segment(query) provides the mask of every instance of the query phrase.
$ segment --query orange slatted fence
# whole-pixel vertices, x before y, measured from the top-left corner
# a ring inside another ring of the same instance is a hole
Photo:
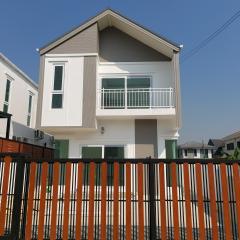
[[[7,154],[11,156],[0,155],[0,235],[10,239],[130,239],[218,239],[239,239],[240,233],[240,161],[214,160],[194,160],[132,159],[113,160],[95,159],[33,159],[19,157],[15,154]]]

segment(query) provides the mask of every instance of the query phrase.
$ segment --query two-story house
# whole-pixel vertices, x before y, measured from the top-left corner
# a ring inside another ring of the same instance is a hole
[[[176,142],[179,136],[178,132],[181,126],[180,84],[179,71],[179,54],[181,47],[165,38],[154,33],[113,11],[108,9],[87,21],[75,29],[67,33],[40,49],[40,72],[37,127],[53,135],[56,139],[57,157],[78,157],[89,158],[93,157],[134,158],[157,157],[155,158],[176,157]]]

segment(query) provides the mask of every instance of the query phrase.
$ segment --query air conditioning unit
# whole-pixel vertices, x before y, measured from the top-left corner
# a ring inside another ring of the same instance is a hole
[[[29,139],[25,137],[21,137],[23,136],[19,137],[16,137],[16,140],[20,142],[23,142],[28,143]]]
[[[16,140],[15,141],[17,140],[17,136],[13,135],[15,136],[12,136],[12,140]]]
[[[39,130],[35,130],[34,133],[34,138],[40,140],[40,139],[44,139],[44,132]]]

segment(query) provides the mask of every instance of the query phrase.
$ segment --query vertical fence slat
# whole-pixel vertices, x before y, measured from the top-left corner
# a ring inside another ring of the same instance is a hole
[[[42,165],[41,183],[41,187],[40,202],[39,218],[38,233],[38,239],[40,239],[40,240],[44,238],[44,222],[45,212],[46,194],[46,189],[47,177],[48,163],[44,162]]]
[[[130,163],[126,163],[126,240],[131,240],[131,165]]]
[[[76,218],[76,240],[82,239],[81,238],[81,225],[82,207],[82,191],[83,173],[83,163],[78,163],[78,175],[77,192],[77,201]]]
[[[238,163],[234,163],[233,166],[233,178],[235,195],[236,207],[237,220],[238,234],[239,239],[240,237],[240,187],[239,189],[240,184],[239,171],[239,167]]]
[[[222,163],[220,164],[221,174],[221,180],[222,188],[223,206],[223,211],[225,231],[225,235],[227,240],[230,239],[228,240],[232,239],[231,225],[230,214],[229,207],[228,190],[228,184],[227,186],[228,181],[226,171],[226,164]]]
[[[161,221],[161,239],[167,239],[166,224],[166,210],[165,193],[165,187],[164,170],[164,165],[165,164],[161,163],[159,165],[160,184],[160,203]]]
[[[139,240],[144,240],[144,215],[143,198],[143,184],[144,186],[143,179],[143,165],[144,164],[140,163],[138,165],[138,200],[139,218]]]
[[[178,189],[177,182],[177,178],[176,163],[171,163],[172,179],[172,195],[173,209],[173,213],[174,235],[174,239],[177,240],[179,239],[179,226],[178,209],[178,192],[177,194]]]
[[[214,164],[210,163],[208,165],[208,181],[209,185],[210,201],[210,208],[211,216],[210,214],[211,219],[212,231],[212,236],[213,240],[217,240],[218,238],[218,233],[217,216],[217,208],[216,204],[215,187],[214,180],[215,182],[214,174],[213,165]]]
[[[52,240],[56,239],[56,228],[57,212],[58,194],[58,190],[59,172],[59,163],[57,162],[56,161],[53,165],[53,190],[52,201],[51,222],[51,226],[50,239]]]
[[[9,180],[9,176],[10,166],[12,159],[11,157],[5,157],[4,160],[5,164],[4,165],[4,173],[3,177],[2,194],[1,204],[0,213],[0,236],[4,234],[5,225],[6,211],[7,196],[8,190]]]
[[[119,163],[115,162],[114,163],[114,203],[113,222],[113,239],[118,239],[118,235],[119,219],[119,213],[118,209],[119,209],[118,205],[119,197],[119,188],[118,190],[119,182]]]
[[[34,196],[35,186],[35,181],[36,169],[37,165],[34,161],[34,163],[31,163],[30,168],[29,186],[28,194],[27,209],[26,227],[25,232],[25,238],[26,240],[31,239],[32,231],[32,223],[33,205]]]
[[[69,212],[70,194],[70,190],[71,172],[71,164],[72,163],[68,162],[66,164],[65,182],[65,189],[64,206],[64,211],[63,228],[63,239],[66,240],[68,239],[68,232],[69,216]]]
[[[192,216],[191,209],[191,200],[190,189],[189,174],[189,170],[188,163],[184,163],[183,165],[184,171],[184,186],[185,198],[186,216],[186,223],[187,239],[190,240],[192,239],[192,219],[188,216]]]
[[[94,189],[95,173],[94,174],[95,169],[95,165],[92,161],[90,164],[89,179],[90,179],[89,184],[89,211],[88,216],[89,214],[88,221],[88,238],[89,240],[93,240],[94,238]]]
[[[204,209],[203,198],[202,181],[202,173],[201,164],[198,163],[194,166],[196,166],[196,181],[197,191],[198,207],[198,211],[199,229],[199,239],[205,239],[205,235],[204,218]]]
[[[101,239],[104,240],[106,239],[106,196],[107,178],[107,163],[105,162],[103,163],[102,164],[102,168],[101,185]]]

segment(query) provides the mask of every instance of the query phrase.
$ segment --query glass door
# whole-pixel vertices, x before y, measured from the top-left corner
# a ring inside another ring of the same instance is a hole
[[[127,80],[127,100],[128,108],[146,108],[150,106],[150,78],[148,77],[128,77]]]
[[[101,99],[101,104],[102,108],[107,109],[124,108],[125,106],[125,79],[123,78],[103,78],[102,80]]]

